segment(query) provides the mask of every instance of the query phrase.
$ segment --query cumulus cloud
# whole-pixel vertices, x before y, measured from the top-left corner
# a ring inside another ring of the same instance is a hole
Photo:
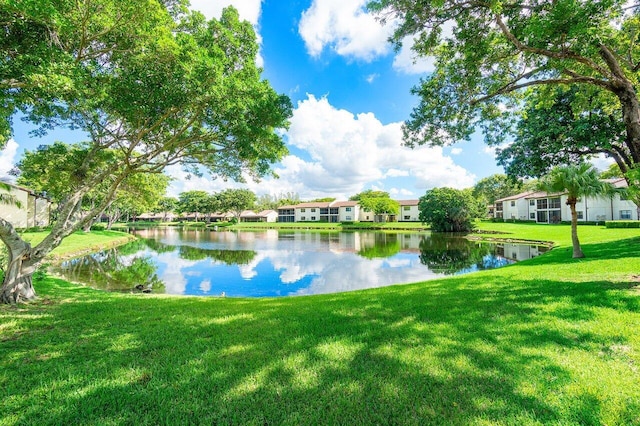
[[[245,185],[219,180],[213,181],[207,176],[186,178],[186,174],[178,167],[170,168],[170,175],[176,179],[172,185],[170,195],[176,196],[183,191],[198,189],[215,192],[231,187],[246,187],[258,194],[279,194],[285,192],[296,192],[303,200],[328,196],[344,199],[365,189],[374,188],[387,191],[391,188],[404,187],[393,193],[407,198],[422,193],[427,189],[444,186],[459,188],[471,187],[476,177],[454,162],[451,157],[445,156],[441,147],[418,147],[412,150],[402,145],[402,122],[383,124],[371,113],[354,114],[346,110],[334,107],[326,97],[318,98],[307,94],[307,99],[300,101],[293,113],[285,138],[293,154],[286,156],[274,169],[280,179],[267,178],[260,182],[248,180]]]
[[[261,46],[262,40],[259,30],[259,21],[261,13],[261,6],[262,0],[225,0],[221,1],[213,0],[191,0],[191,9],[200,11],[209,19],[220,17],[224,8],[231,6],[238,10],[240,18],[251,23],[255,29],[258,41]],[[264,65],[264,60],[259,52],[256,61],[257,65],[261,67]]]
[[[460,148],[455,147],[450,150],[451,155],[459,155],[464,151]]]
[[[0,178],[5,179],[12,180],[12,177],[8,174],[10,170],[14,167],[15,161],[18,145],[12,138],[7,143],[5,147],[0,153]]]
[[[433,72],[435,68],[435,59],[432,57],[418,57],[412,49],[414,42],[412,36],[406,36],[402,42],[402,47],[399,53],[395,56],[392,67],[397,71],[406,74],[419,74]]]
[[[403,146],[401,123],[382,124],[372,113],[356,114],[333,107],[325,96],[319,99],[310,94],[306,100],[299,102],[291,120],[291,125],[286,136],[290,145],[308,154],[309,160],[290,154],[275,171],[281,178],[279,182],[284,191],[292,190],[299,193],[302,197],[333,196],[345,198],[358,192],[372,183],[390,177],[402,177],[419,191],[437,186],[466,187],[473,185],[474,176],[463,168],[455,164],[451,158],[443,155],[442,148],[420,147],[412,150]]]
[[[383,26],[376,20],[374,16],[366,12],[365,7],[368,0],[314,0],[310,8],[303,12],[299,26],[299,32],[305,43],[307,50],[311,56],[318,57],[326,47],[342,56],[363,60],[370,61],[376,57],[387,54],[391,49],[387,40],[392,30],[392,26]]]
[[[590,160],[591,164],[599,170],[603,171],[607,169],[607,168],[616,161],[611,158],[612,157],[607,157],[606,155],[601,153],[597,156],[593,158]]]

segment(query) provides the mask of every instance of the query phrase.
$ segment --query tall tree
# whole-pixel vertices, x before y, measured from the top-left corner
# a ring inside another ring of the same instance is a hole
[[[292,108],[289,98],[274,91],[255,63],[258,47],[251,23],[240,21],[236,9],[226,8],[220,19],[207,22],[201,13],[185,13],[180,2],[169,2],[171,9],[156,0],[134,0],[127,2],[112,0],[27,0],[22,2],[0,1],[0,17],[3,23],[2,54],[0,61],[0,119],[7,130],[13,111],[22,110],[41,132],[60,127],[70,127],[84,131],[90,140],[59,156],[75,185],[61,200],[50,234],[34,248],[26,243],[7,220],[0,219],[0,239],[8,248],[9,264],[0,293],[0,301],[13,302],[35,298],[31,276],[37,266],[65,237],[84,226],[110,203],[127,177],[139,173],[160,173],[167,165],[180,164],[196,174],[204,167],[212,176],[240,180],[246,175],[257,178],[270,172],[270,166],[286,153],[284,142],[276,129],[286,127]],[[86,196],[100,184],[103,194],[101,201],[88,210],[81,209]]]
[[[218,194],[220,205],[220,209],[225,212],[232,212],[238,221],[242,212],[253,208],[256,200],[256,195],[250,189],[226,189]]]
[[[384,191],[378,191],[369,189],[350,197],[350,201],[358,201],[361,207],[367,211],[373,212],[376,215],[395,215],[399,213],[399,203],[391,198],[389,193]]]
[[[566,193],[567,199],[566,204],[570,207],[571,215],[571,232],[573,251],[573,258],[583,258],[584,254],[581,248],[578,236],[577,229],[578,218],[576,208],[576,204],[579,198],[584,197],[589,197],[600,196],[612,193],[613,189],[610,184],[600,180],[598,172],[592,165],[584,163],[578,165],[562,166],[556,167],[540,181],[540,189],[552,193]]]
[[[522,183],[503,174],[494,174],[478,181],[474,186],[472,190],[473,195],[484,203],[494,204],[495,200],[516,194],[522,190]]]
[[[620,141],[619,158],[634,169],[640,160],[640,102],[636,90],[640,65],[640,51],[637,39],[640,28],[637,1],[619,0],[570,0],[540,1],[536,0],[478,1],[459,0],[410,2],[403,0],[372,0],[369,5],[383,21],[392,21],[397,24],[392,40],[400,45],[405,38],[412,36],[415,42],[413,48],[418,55],[435,57],[435,71],[425,78],[412,91],[421,99],[403,128],[406,145],[441,145],[469,138],[477,127],[483,129],[487,143],[497,145],[510,139],[527,89],[547,90],[547,97],[557,88],[577,87],[577,95],[570,101],[575,111],[588,112],[592,100],[597,108],[608,107],[601,118],[613,114],[622,125],[624,136]]]
[[[209,205],[209,200],[211,196],[208,192],[200,190],[183,191],[179,196],[177,210],[181,213],[195,213],[195,219],[197,223],[200,214],[209,213],[208,209]]]
[[[516,125],[514,142],[505,147],[498,149],[497,159],[511,177],[540,177],[556,166],[583,162],[598,154],[604,154],[616,160],[618,167],[625,172],[634,166],[632,158],[628,157],[624,148],[626,135],[624,125],[615,106],[590,91],[574,86],[570,88],[556,87],[529,91],[520,117]]]

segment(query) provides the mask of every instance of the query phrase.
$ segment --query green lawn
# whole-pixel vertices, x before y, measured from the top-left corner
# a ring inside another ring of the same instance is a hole
[[[571,260],[569,227],[482,223],[481,229],[507,231],[506,237],[556,241],[558,247],[542,256],[497,270],[419,283],[341,294],[275,299],[236,299],[107,294],[49,278],[35,284],[42,299],[26,306],[0,306],[0,425],[45,424],[190,424],[313,425],[317,424],[512,425],[639,425],[640,421],[640,296],[637,286],[640,273],[640,230],[581,226],[579,230],[587,259]]]
[[[52,251],[48,258],[52,260],[60,260],[102,250],[122,244],[136,238],[129,234],[117,231],[108,231],[93,231],[88,233],[82,232],[77,232],[64,239],[61,245]],[[23,238],[34,246],[45,238],[48,232],[29,232],[23,234]]]

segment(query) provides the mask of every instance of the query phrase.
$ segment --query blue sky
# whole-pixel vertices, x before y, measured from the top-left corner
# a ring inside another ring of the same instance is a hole
[[[263,75],[278,92],[288,95],[295,106],[291,126],[284,136],[291,153],[274,167],[280,178],[238,184],[194,177],[188,179],[178,167],[168,170],[175,179],[168,193],[174,196],[183,190],[201,189],[216,191],[230,187],[247,187],[259,194],[295,192],[304,200],[328,196],[344,199],[365,189],[385,190],[398,199],[418,198],[431,188],[445,186],[458,188],[471,187],[478,179],[503,171],[496,164],[493,151],[485,146],[479,136],[470,142],[456,143],[450,147],[410,149],[402,146],[401,125],[418,101],[409,90],[432,69],[429,60],[414,61],[407,41],[403,50],[396,53],[386,40],[392,27],[382,27],[365,9],[366,0],[192,0],[192,8],[199,10],[209,17],[219,17],[223,7],[232,5],[238,9],[242,18],[252,23],[257,33],[261,48],[257,63],[265,69]],[[4,174],[20,157],[23,151],[54,140],[72,142],[82,139],[82,135],[59,130],[42,139],[30,137],[24,124],[16,119],[13,138],[0,157],[0,175]]]

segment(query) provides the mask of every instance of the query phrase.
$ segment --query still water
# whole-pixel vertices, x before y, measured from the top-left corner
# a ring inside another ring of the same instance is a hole
[[[426,280],[453,274],[465,273],[502,266],[538,255],[547,250],[544,246],[471,242],[459,236],[425,233],[340,232],[266,231],[230,231],[188,230],[173,228],[154,228],[134,231],[140,239],[125,246],[65,262],[51,271],[66,279],[109,291],[144,292],[190,295],[240,297],[270,297],[343,292]]]

